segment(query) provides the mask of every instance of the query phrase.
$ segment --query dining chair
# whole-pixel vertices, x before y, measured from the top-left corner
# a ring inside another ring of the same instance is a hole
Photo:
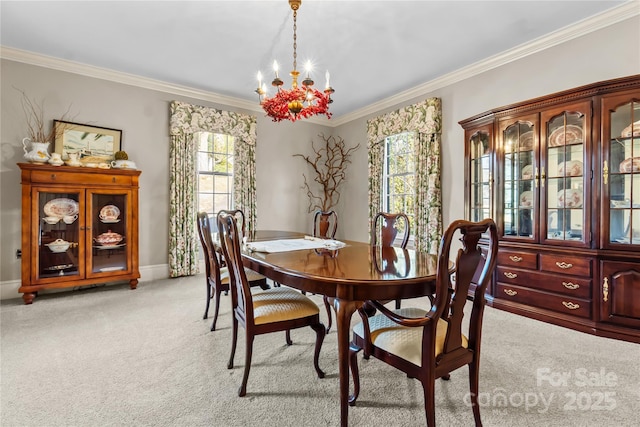
[[[323,211],[319,210],[314,213],[313,230],[313,236],[323,238],[334,239],[337,230],[338,222],[338,217],[336,212],[332,210],[330,211]]]
[[[203,319],[207,319],[209,310],[211,298],[215,298],[214,316],[210,331],[215,331],[219,311],[220,299],[222,293],[228,294],[229,288],[229,275],[220,251],[213,243],[212,234],[209,217],[206,212],[199,212],[197,215],[197,225],[198,235],[202,246],[205,263],[205,275],[207,295],[206,305]],[[262,288],[268,288],[266,277],[248,269],[247,275],[250,286],[259,286]]]
[[[227,368],[232,369],[234,365],[234,360],[239,324],[245,329],[246,341],[244,374],[238,395],[245,397],[252,356],[254,338],[258,335],[280,331],[286,331],[308,326],[316,332],[316,339],[313,363],[319,378],[323,378],[325,374],[319,367],[319,355],[325,335],[325,327],[320,321],[318,306],[306,296],[290,288],[284,287],[276,287],[252,293],[249,287],[241,256],[241,240],[235,216],[219,212],[217,220],[219,232],[221,237],[221,246],[229,268],[231,288],[233,313],[233,335],[231,353]]]
[[[410,235],[410,223],[407,215],[403,213],[397,213],[379,212],[375,216],[372,222],[370,240],[372,247],[390,248],[398,244],[399,248],[406,249]],[[364,333],[368,336],[369,330],[367,318],[375,315],[376,309],[371,301],[365,301],[363,305],[358,312],[364,324]],[[363,352],[363,358],[369,359],[369,352],[367,347]],[[400,309],[402,300],[398,299],[395,302],[395,308]],[[402,232],[398,243],[397,239],[400,231]],[[383,301],[383,305],[390,301]]]
[[[317,237],[327,239],[334,239],[337,230],[338,222],[338,217],[336,212],[332,210],[330,211],[323,211],[319,210],[314,213],[313,230],[313,237]],[[326,333],[329,333],[332,323],[331,304],[328,297],[324,295],[323,300],[327,314],[328,319]]]
[[[371,236],[370,241],[372,246],[388,247],[397,246],[405,250],[408,243],[410,235],[410,223],[407,215],[403,213],[395,213],[379,212],[374,218],[371,230]],[[370,313],[375,311],[370,304],[366,304],[364,310]],[[395,308],[398,309],[401,307],[401,299],[395,300]],[[397,240],[399,232],[401,233],[400,241]]]
[[[358,323],[353,329],[353,339],[350,346],[350,363],[354,384],[354,394],[349,397],[350,406],[355,404],[360,392],[360,383],[356,353],[366,347],[374,357],[406,373],[409,378],[415,378],[422,382],[427,423],[429,427],[435,427],[435,379],[440,378],[448,380],[452,371],[467,365],[469,370],[470,398],[476,426],[481,425],[478,397],[480,350],[483,314],[485,303],[485,292],[497,261],[498,239],[496,224],[490,218],[480,222],[455,221],[449,226],[442,237],[439,250],[434,300],[428,311],[418,308],[406,308],[391,310],[376,300],[372,302],[380,313],[368,319],[371,333],[367,336],[364,332],[364,323]],[[481,268],[472,304],[468,327],[465,336],[463,322],[465,305],[468,300],[467,295],[475,273]],[[451,278],[450,261],[450,251],[454,236],[460,236],[461,247],[458,251],[454,269],[456,280],[454,285]],[[480,239],[488,235],[488,247],[484,253],[478,244]]]
[[[383,247],[398,246],[404,249],[408,243],[410,235],[410,225],[408,217],[405,213],[396,213],[378,212],[373,220],[371,230],[371,244],[374,246],[378,245]],[[399,243],[396,240],[400,231],[401,237]]]

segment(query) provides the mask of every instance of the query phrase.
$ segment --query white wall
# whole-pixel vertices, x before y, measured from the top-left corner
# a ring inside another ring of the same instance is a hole
[[[367,182],[366,119],[432,96],[442,97],[443,110],[443,136],[442,177],[444,223],[463,216],[463,133],[458,121],[492,108],[602,80],[640,73],[640,16],[628,20],[421,96],[393,107],[333,128],[306,122],[273,123],[258,113],[257,178],[258,228],[309,231],[312,217],[307,212],[307,198],[301,186],[302,173],[307,170],[303,160],[291,156],[297,153],[310,153],[310,140],[319,141],[318,133],[333,134],[344,138],[348,146],[360,144],[361,148],[354,153],[338,209],[340,220],[337,238],[367,241]],[[15,250],[21,246],[20,223],[20,173],[16,163],[23,160],[22,139],[25,135],[25,122],[20,106],[20,93],[13,87],[25,90],[31,98],[44,101],[46,119],[59,118],[71,104],[72,121],[123,130],[123,147],[142,171],[140,186],[140,260],[142,280],[152,279],[155,272],[166,270],[168,241],[168,134],[169,102],[175,99],[216,108],[255,114],[213,103],[25,64],[3,59],[0,63],[1,94],[0,145],[0,298],[17,297],[20,277],[20,261],[15,258]]]

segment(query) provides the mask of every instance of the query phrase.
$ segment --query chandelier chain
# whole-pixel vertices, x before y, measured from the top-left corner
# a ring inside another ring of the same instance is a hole
[[[294,21],[293,28],[293,70],[297,70],[297,10],[293,10],[293,23]]]

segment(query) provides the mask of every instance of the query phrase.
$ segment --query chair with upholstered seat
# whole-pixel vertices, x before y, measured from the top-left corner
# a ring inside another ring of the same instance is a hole
[[[434,299],[428,310],[417,308],[405,308],[393,311],[376,301],[371,302],[380,313],[368,319],[370,334],[365,334],[363,322],[353,328],[353,339],[350,350],[350,361],[354,384],[354,393],[350,398],[350,404],[354,405],[360,392],[359,374],[356,354],[366,346],[372,356],[406,373],[408,377],[417,379],[423,384],[426,417],[428,427],[435,427],[435,380],[439,378],[448,379],[451,372],[466,365],[469,367],[470,398],[476,425],[481,425],[478,402],[479,368],[482,325],[486,289],[496,264],[498,247],[498,238],[496,226],[493,220],[487,219],[477,223],[461,220],[453,222],[445,232],[440,245]],[[482,268],[476,286],[466,335],[463,335],[463,317],[469,289],[478,268]],[[454,236],[460,236],[462,247],[458,250],[454,271],[456,280],[454,286],[451,279],[450,262],[450,250]],[[478,244],[480,238],[489,236],[486,257]]]
[[[324,378],[324,373],[320,368],[318,362],[321,348],[325,335],[325,327],[320,321],[318,306],[306,296],[295,290],[285,287],[277,287],[252,293],[249,287],[241,256],[241,240],[234,216],[223,213],[218,213],[218,225],[223,253],[227,261],[230,275],[233,312],[233,333],[231,353],[228,365],[229,369],[233,369],[239,324],[245,329],[246,341],[244,373],[238,396],[245,396],[252,355],[254,339],[257,335],[280,331],[286,331],[308,326],[316,332],[316,339],[313,363],[319,378]]]
[[[403,213],[394,213],[380,212],[374,217],[371,229],[371,245],[375,246],[378,245],[384,247],[399,246],[397,247],[406,248],[410,235],[410,224],[407,215]],[[400,241],[396,242],[399,233],[401,233]]]
[[[410,224],[407,215],[403,213],[395,213],[379,212],[374,218],[371,230],[371,246],[389,247],[396,246],[405,249],[408,243],[410,235]],[[401,305],[401,299],[396,300],[396,309],[399,309]],[[397,237],[400,231],[402,233],[399,242],[397,242]]]
[[[206,306],[203,319],[207,319],[209,310],[211,298],[215,298],[214,316],[211,327],[211,331],[215,331],[219,311],[220,299],[222,293],[228,294],[229,288],[229,276],[227,267],[223,266],[224,262],[221,257],[221,253],[215,246],[213,242],[209,217],[207,213],[200,211],[197,215],[197,225],[198,235],[202,246],[205,263],[206,283],[207,295]],[[268,288],[267,282],[265,277],[248,269],[247,274],[248,280],[251,286],[259,286],[262,288]]]
[[[332,210],[330,211],[323,211],[319,210],[314,214],[313,231],[313,237],[317,237],[325,239],[334,239],[337,230],[338,222],[338,217],[336,212]],[[331,305],[328,297],[324,295],[323,300],[327,314],[328,319],[326,332],[329,333],[332,323]]]
[[[330,211],[323,211],[319,210],[314,213],[313,230],[313,236],[323,238],[330,239],[334,239],[337,230],[338,222],[338,217],[336,212],[332,210]]]

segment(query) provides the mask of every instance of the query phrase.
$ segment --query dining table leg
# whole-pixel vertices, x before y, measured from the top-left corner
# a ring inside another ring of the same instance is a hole
[[[363,305],[362,301],[343,300],[339,298],[334,298],[333,303],[336,313],[336,323],[338,346],[338,357],[340,392],[340,425],[343,427],[348,427],[348,415],[349,407],[348,403],[349,395],[349,355],[350,327],[352,315],[357,310]]]

